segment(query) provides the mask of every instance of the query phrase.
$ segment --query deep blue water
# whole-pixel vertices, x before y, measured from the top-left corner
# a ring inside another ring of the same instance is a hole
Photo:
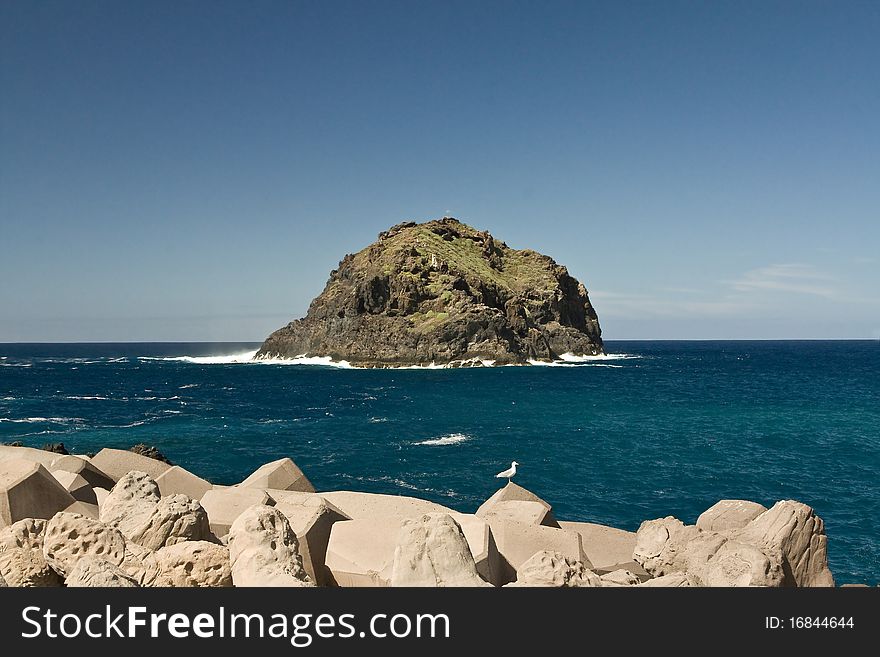
[[[515,459],[522,464],[515,480],[551,502],[559,518],[592,521],[634,530],[642,520],[672,514],[688,522],[720,498],[746,498],[769,505],[778,499],[796,499],[812,505],[827,523],[830,565],[838,582],[878,583],[880,571],[880,341],[791,342],[608,342],[607,351],[628,356],[569,367],[518,367],[459,370],[355,370],[326,367],[212,362],[175,357],[238,354],[258,347],[247,344],[0,345],[0,442],[19,440],[33,447],[60,440],[73,452],[90,452],[105,446],[126,448],[139,441],[155,444],[175,462],[217,483],[234,483],[268,460],[291,455],[319,490],[350,489],[422,496],[463,511],[472,511],[499,486],[493,475]]]

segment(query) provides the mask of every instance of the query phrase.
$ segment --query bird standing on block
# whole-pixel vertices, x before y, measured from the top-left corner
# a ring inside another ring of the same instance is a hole
[[[512,461],[510,468],[496,474],[496,478],[507,478],[508,482],[516,473],[517,469],[517,465],[520,465],[516,461]]]

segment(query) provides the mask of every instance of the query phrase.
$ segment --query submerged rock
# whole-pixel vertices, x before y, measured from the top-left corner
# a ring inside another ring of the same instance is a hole
[[[552,361],[564,354],[593,355],[603,352],[599,323],[585,287],[549,257],[530,250],[517,250],[450,217],[419,224],[407,221],[381,233],[377,241],[354,255],[347,255],[333,272],[323,292],[311,302],[307,315],[272,333],[260,348],[256,358],[310,356],[328,357],[367,367],[440,364],[467,365],[491,360],[494,364],[523,363],[532,360]]]
[[[169,466],[174,465],[159,449],[153,446],[142,443],[138,443],[129,449],[130,452],[156,460],[169,465]]]

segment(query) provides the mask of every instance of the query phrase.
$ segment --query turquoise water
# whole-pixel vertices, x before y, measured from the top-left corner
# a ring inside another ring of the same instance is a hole
[[[812,505],[827,523],[830,565],[838,582],[878,583],[880,570],[880,341],[799,342],[608,342],[607,352],[621,356],[578,365],[457,370],[354,370],[320,366],[235,363],[227,356],[256,350],[257,344],[0,345],[0,442],[19,440],[31,447],[62,440],[70,451],[89,452],[104,446],[127,447],[137,442],[153,443],[177,463],[217,483],[234,483],[268,460],[291,455],[320,490],[348,489],[422,496],[463,511],[472,511],[499,486],[493,475],[515,459],[522,464],[515,480],[551,502],[560,518],[592,521],[634,530],[642,520],[672,514],[688,522],[720,498],[746,498],[769,505],[778,499],[796,499]]]

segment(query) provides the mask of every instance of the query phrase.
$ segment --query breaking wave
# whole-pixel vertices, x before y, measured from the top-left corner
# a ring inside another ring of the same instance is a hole
[[[186,362],[196,364],[227,364],[252,363],[257,350],[253,350],[235,354],[211,356],[189,356],[189,355],[170,357],[152,357],[144,356],[138,357],[138,360],[148,361]]]
[[[320,366],[344,369],[372,369],[356,366],[345,360],[334,360],[329,356],[311,356],[301,355],[290,358],[257,356],[258,349],[234,354],[211,356],[192,356],[188,355],[168,357],[160,357],[142,356],[137,359],[141,361],[154,361],[181,362],[204,365],[254,364],[296,366]],[[523,365],[550,366],[563,366],[586,365],[601,366],[606,361],[638,359],[640,355],[624,354],[576,355],[569,353],[560,355],[558,360],[551,362],[529,360]],[[495,366],[496,361],[491,359],[472,358],[448,363],[434,363],[419,365],[407,365],[383,367],[382,369],[405,370],[432,370]],[[603,365],[607,367],[622,367],[611,365]]]
[[[608,361],[639,359],[643,357],[639,355],[618,353],[593,355],[587,355],[579,356],[569,353],[560,355],[557,360],[551,362],[535,360],[529,360],[528,363],[535,366],[552,367],[588,366],[601,367],[614,367],[619,368],[623,365],[613,365],[603,362]]]
[[[71,417],[30,417],[26,418],[0,418],[0,422],[17,423],[46,423],[57,424],[78,423],[85,422],[85,418]]]
[[[414,443],[415,445],[438,446],[443,446],[461,443],[470,440],[470,436],[459,433],[453,433],[442,436]]]

